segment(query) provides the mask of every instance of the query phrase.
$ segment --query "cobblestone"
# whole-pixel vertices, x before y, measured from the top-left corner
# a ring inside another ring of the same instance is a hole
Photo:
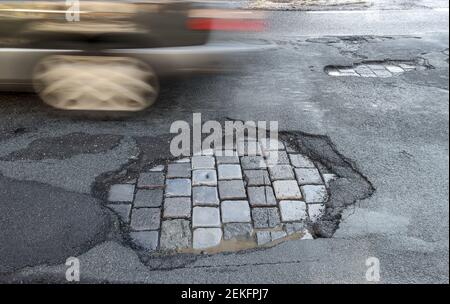
[[[297,181],[293,180],[284,180],[280,181],[277,181],[273,182],[273,185],[275,193],[277,199],[282,200],[298,199],[302,199],[302,197]]]
[[[284,231],[271,231],[270,233],[271,241],[275,241],[283,238],[287,236],[287,233]]]
[[[299,168],[315,168],[315,166],[313,162],[308,158],[307,157],[300,154],[291,154],[289,155],[291,162],[291,163],[294,167]]]
[[[197,186],[199,187],[193,187],[193,202],[194,206],[207,206],[211,205],[214,206],[219,206],[220,201],[219,200],[218,194],[217,187],[202,186]]]
[[[264,158],[260,156],[243,156],[245,157],[241,157],[241,163],[242,167],[244,170],[255,169],[262,169],[267,168],[267,164],[265,162]]]
[[[295,174],[299,185],[318,184],[323,184],[323,181],[318,169],[312,168],[296,168],[295,170]]]
[[[232,164],[224,164],[218,166],[218,174],[219,180],[233,180],[235,179],[242,180],[242,174],[241,167],[240,165]]]
[[[288,222],[303,221],[307,219],[306,204],[302,201],[280,201],[280,208],[281,218],[282,222]]]
[[[163,187],[164,185],[164,174],[160,172],[149,172],[145,173],[141,173],[141,174],[138,179],[138,187],[141,188],[145,188],[152,187],[150,188],[159,187]]]
[[[246,201],[223,201],[221,204],[222,223],[250,223],[251,219],[249,203]]]
[[[162,222],[161,233],[160,247],[164,250],[171,250],[187,248],[191,247],[192,237],[192,233],[190,227],[190,222],[186,220],[182,220],[170,220]]]
[[[164,207],[163,217],[166,218],[190,218],[191,216],[191,201],[190,197],[176,197],[172,198],[168,198],[165,200]]]
[[[277,165],[269,167],[269,171],[271,179],[274,180],[291,180],[295,179],[294,171],[290,165]]]
[[[315,222],[321,218],[325,211],[325,204],[309,204],[308,207],[308,213],[309,217],[312,222]]]
[[[304,222],[300,222],[296,223],[286,223],[285,226],[285,230],[288,235],[292,235],[292,234],[300,232],[304,230],[305,229],[305,225]]]
[[[166,182],[166,188],[165,197],[170,197],[191,196],[191,180],[189,179],[168,179]]]
[[[188,163],[178,163],[174,164],[170,164],[168,165],[167,178],[190,178],[191,176],[191,165]]]
[[[149,190],[138,190],[135,197],[134,203],[134,207],[159,207],[162,205],[163,197],[163,190],[161,189],[153,189]]]
[[[230,223],[224,225],[224,240],[229,240],[233,239],[240,240],[249,240],[252,238],[252,234],[253,230],[252,225],[249,223]]]
[[[200,170],[194,170],[193,173],[192,180],[193,186],[216,186],[217,184],[217,174],[215,170],[211,170],[204,169]]]
[[[137,209],[133,209],[131,215],[131,228],[136,231],[149,230],[156,230],[160,228],[160,222],[161,212],[159,208],[139,208]]]
[[[202,227],[220,227],[221,225],[220,215],[219,208],[211,207],[194,207],[193,210],[193,218],[192,222],[193,228]]]
[[[257,243],[259,246],[267,244],[271,242],[271,235],[269,231],[259,231],[255,233],[257,234],[256,235]]]
[[[322,185],[307,185],[301,187],[302,191],[304,194],[306,203],[323,203],[327,201],[328,196],[326,187]]]
[[[280,218],[278,212],[278,208],[253,208],[252,211],[252,215],[254,227],[258,229],[261,228],[273,228],[279,225],[280,223]]]
[[[288,155],[286,151],[268,151],[265,155],[267,159],[267,164],[268,162],[269,167],[275,165],[290,165],[290,163]]]
[[[213,156],[195,156],[193,157],[192,158],[192,168],[193,170],[200,169],[214,169],[215,167],[215,160]]]
[[[193,237],[193,248],[198,250],[202,249],[206,249],[218,246],[220,244],[222,237],[222,229],[218,228],[199,228],[194,230]]]
[[[249,199],[250,205],[253,207],[261,206],[266,207],[271,206],[275,206],[278,204],[277,203],[272,187],[264,186],[260,186],[262,187],[249,187],[247,188]]]
[[[219,193],[220,199],[224,200],[237,199],[246,199],[246,190],[245,192],[244,184],[242,180],[234,180],[232,181],[219,181]]]
[[[133,202],[135,186],[134,185],[126,184],[119,184],[115,185],[111,185],[108,196],[108,201],[111,202],[129,202],[129,203]]]
[[[271,184],[268,171],[264,169],[260,170],[245,170],[244,173],[244,178],[246,182],[247,186],[266,186],[264,185],[270,186]]]
[[[228,156],[224,155],[222,156],[216,156],[217,163],[218,165],[223,164],[239,164],[240,161],[238,156]]]

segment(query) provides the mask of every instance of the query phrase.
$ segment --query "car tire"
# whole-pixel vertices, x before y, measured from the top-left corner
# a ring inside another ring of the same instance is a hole
[[[45,103],[55,108],[64,110],[91,111],[136,112],[148,108],[156,102],[159,92],[159,82],[156,74],[151,67],[139,60],[127,57],[79,56],[56,55],[44,58],[36,65],[33,75],[33,84],[36,91]]]

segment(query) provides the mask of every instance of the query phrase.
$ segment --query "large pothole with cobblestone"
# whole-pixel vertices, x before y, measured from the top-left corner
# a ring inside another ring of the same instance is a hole
[[[124,229],[135,246],[152,251],[196,252],[201,251],[214,252],[247,249],[262,246],[268,246],[291,239],[313,239],[313,234],[310,230],[311,224],[317,221],[323,216],[329,196],[329,183],[339,177],[282,141],[268,141],[264,144],[256,141],[249,140],[238,143],[233,150],[206,150],[193,156],[171,161],[165,161],[139,173],[135,179],[110,185],[107,197],[107,206],[117,213],[124,225]]]

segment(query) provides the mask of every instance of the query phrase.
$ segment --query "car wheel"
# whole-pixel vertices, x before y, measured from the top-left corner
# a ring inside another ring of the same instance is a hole
[[[150,67],[141,61],[134,58],[122,57],[76,56],[63,56],[57,55],[44,58],[38,63],[34,71],[33,80],[35,89],[45,103],[55,108],[67,110],[120,111],[140,111],[154,104],[158,96],[159,90],[159,82],[156,74]]]

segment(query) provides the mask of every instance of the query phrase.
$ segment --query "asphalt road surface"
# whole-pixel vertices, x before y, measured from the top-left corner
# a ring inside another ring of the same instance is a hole
[[[449,282],[448,127],[449,94],[448,89],[448,9],[386,10],[375,13],[362,11],[316,12],[278,12],[273,14],[271,31],[261,38],[276,44],[279,48],[253,58],[245,70],[236,74],[174,79],[166,82],[159,102],[151,109],[130,118],[103,120],[71,116],[45,107],[34,94],[0,94],[0,281],[64,282],[67,257],[80,256],[82,268],[81,279],[85,282],[222,283],[366,283],[366,260],[370,257],[379,258],[381,267],[381,283],[426,283]],[[341,154],[353,161],[358,170],[373,184],[376,193],[346,210],[339,228],[333,238],[307,241],[289,241],[272,248],[245,252],[198,256],[176,256],[147,261],[141,258],[119,236],[116,217],[93,196],[93,185],[104,173],[120,169],[139,154],[144,154],[148,161],[169,156],[164,146],[171,122],[181,119],[191,122],[193,112],[202,113],[203,119],[278,120],[281,129],[328,136]],[[426,63],[426,68],[389,78],[331,77],[323,72],[327,65],[352,65],[363,60],[408,60]]]

